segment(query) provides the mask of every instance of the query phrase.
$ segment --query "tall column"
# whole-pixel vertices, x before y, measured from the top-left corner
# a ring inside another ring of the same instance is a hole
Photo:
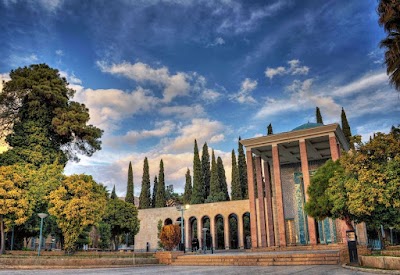
[[[239,216],[237,216],[238,234],[238,243],[239,249],[244,249],[244,239],[243,222],[243,215]]]
[[[252,152],[249,150],[246,151],[247,164],[247,168],[248,188],[249,201],[250,209],[250,220],[251,238],[252,248],[257,248],[258,246],[257,222],[256,204],[255,197],[254,179],[253,170],[253,165]]]
[[[264,197],[262,173],[261,157],[257,156],[255,157],[256,175],[257,182],[258,198],[258,219],[260,231],[260,247],[265,247],[267,246],[266,237],[266,229],[265,218]]]
[[[225,217],[224,218],[224,237],[225,245],[225,249],[229,249],[230,248],[229,235],[229,217],[227,216]]]
[[[273,164],[274,176],[276,195],[277,218],[278,224],[279,242],[279,246],[286,246],[286,235],[284,214],[283,205],[282,189],[281,176],[279,156],[278,144],[273,144],[272,147],[272,154]]]
[[[306,143],[304,139],[300,139],[299,142],[300,151],[301,165],[303,177],[304,188],[305,198],[307,202],[308,200],[308,196],[307,192],[310,182],[309,168],[308,161]],[[307,215],[308,229],[309,236],[310,240],[310,244],[315,245],[317,244],[317,237],[316,233],[315,220],[311,216]]]
[[[216,247],[216,242],[215,225],[215,217],[210,217],[210,232],[212,240],[212,245],[214,251]]]
[[[202,223],[201,219],[197,218],[197,234],[200,245],[200,249],[202,249],[203,245],[203,240]]]
[[[265,187],[266,213],[267,234],[268,246],[275,246],[275,241],[274,230],[273,219],[272,200],[271,179],[270,177],[269,164],[267,161],[264,161],[264,169]]]
[[[184,235],[185,245],[186,249],[192,248],[191,247],[191,238],[189,234],[190,227],[190,223],[189,218],[185,218],[187,219],[184,219]]]

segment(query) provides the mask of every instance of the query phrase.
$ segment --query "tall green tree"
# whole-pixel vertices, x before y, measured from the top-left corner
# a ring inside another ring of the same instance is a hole
[[[379,16],[379,24],[383,26],[384,30],[387,34],[387,37],[381,41],[380,46],[381,48],[385,48],[385,62],[387,69],[387,73],[389,76],[390,82],[396,89],[396,90],[400,91],[400,6],[398,0],[380,0],[377,11]]]
[[[270,123],[267,128],[267,135],[272,135],[273,133],[273,131],[272,124]]]
[[[134,188],[133,175],[132,166],[131,162],[129,162],[128,173],[127,189],[127,193],[125,199],[125,201],[130,203],[134,204]]]
[[[155,206],[157,208],[161,207],[165,207],[166,205],[165,185],[164,174],[164,166],[163,161],[161,158],[160,165],[157,190]]]
[[[188,167],[185,177],[185,186],[184,190],[183,203],[186,204],[190,204],[191,200],[192,192],[192,185],[191,176],[189,168]]]
[[[319,123],[323,124],[323,121],[321,113],[319,107],[316,107],[316,119],[317,123]]]
[[[155,208],[156,196],[157,192],[158,180],[156,175],[154,178],[153,188],[152,199],[152,208]]]
[[[221,157],[218,157],[217,160],[217,166],[219,183],[221,192],[223,193],[225,197],[225,201],[229,201],[230,199],[228,191],[227,183],[226,178],[225,169]]]
[[[354,144],[352,140],[352,136],[350,126],[347,119],[346,114],[343,107],[342,108],[341,115],[342,129],[346,139],[349,143],[350,144],[350,148],[354,149]]]
[[[101,130],[92,125],[88,125],[89,113],[85,105],[71,100],[75,91],[67,87],[68,83],[65,78],[61,77],[58,71],[45,64],[39,64],[10,71],[11,80],[5,83],[0,98],[0,121],[1,119],[0,133],[7,133],[6,140],[11,149],[0,154],[0,165],[7,165],[20,162],[33,164],[38,167],[42,164],[51,164],[57,161],[63,165],[69,160],[78,160],[77,153],[90,156],[96,151],[101,149]]]
[[[110,198],[115,199],[117,198],[116,190],[115,189],[115,185],[114,185],[112,190]]]
[[[242,198],[242,190],[240,184],[239,178],[239,174],[238,167],[236,159],[235,150],[232,150],[232,173],[231,180],[232,178],[231,185],[231,199],[234,200],[241,200]]]
[[[213,197],[220,193],[222,191],[221,189],[219,177],[218,168],[217,163],[215,157],[214,150],[212,150],[211,167],[211,171],[210,190],[210,194],[209,196]]]
[[[150,181],[149,168],[148,161],[147,157],[145,157],[143,167],[142,187],[141,190],[139,201],[139,209],[144,209],[151,208],[150,187]]]
[[[243,199],[247,199],[248,197],[248,191],[247,174],[247,170],[246,157],[244,151],[243,146],[240,142],[241,138],[239,136],[238,149],[238,167],[240,183],[242,189],[242,193]]]
[[[210,158],[208,150],[208,146],[206,142],[205,142],[203,146],[201,163],[202,167],[203,184],[204,188],[204,199],[206,199],[210,193],[210,181],[211,177],[210,164]]]
[[[200,204],[204,202],[204,189],[203,182],[204,184],[202,173],[202,168],[198,150],[197,140],[195,140],[194,149],[193,170],[193,187],[191,200],[191,204]]]

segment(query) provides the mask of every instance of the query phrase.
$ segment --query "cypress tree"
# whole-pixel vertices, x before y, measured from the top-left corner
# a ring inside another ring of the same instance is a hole
[[[157,176],[155,176],[153,186],[152,201],[152,208],[155,208],[155,201],[156,201],[155,199],[157,191],[158,181]]]
[[[188,167],[185,177],[186,181],[184,190],[183,203],[185,204],[189,204],[191,202],[192,190],[192,185],[190,171]]]
[[[115,185],[114,185],[112,190],[110,198],[113,199],[117,199],[117,197],[115,189]]]
[[[204,202],[204,192],[202,170],[201,163],[198,150],[197,141],[195,140],[194,150],[193,171],[193,187],[191,200],[191,204],[200,204]]]
[[[342,129],[347,141],[349,142],[350,146],[350,148],[354,149],[354,145],[351,140],[352,138],[351,130],[347,119],[346,114],[343,107],[342,108],[341,115]]]
[[[160,163],[160,167],[158,181],[157,191],[155,201],[155,207],[157,208],[161,207],[165,207],[166,203],[165,189],[164,170],[163,160],[161,159]]]
[[[151,208],[150,189],[150,181],[149,168],[148,161],[147,157],[145,157],[144,162],[143,169],[142,184],[140,196],[139,201],[139,209],[144,209]]]
[[[323,121],[321,113],[319,107],[316,107],[316,119],[317,123],[319,123],[323,124]]]
[[[243,146],[240,142],[241,138],[239,136],[238,149],[238,167],[240,184],[242,191],[242,197],[243,199],[247,199],[248,197],[248,193],[247,174],[247,170],[246,157],[244,151]]]
[[[215,197],[221,192],[219,176],[217,164],[215,157],[214,150],[212,150],[211,170],[210,191],[210,197]]]
[[[267,135],[269,135],[273,134],[272,124],[270,123],[267,128]]]
[[[229,201],[230,199],[226,180],[226,176],[224,166],[221,157],[218,157],[217,160],[217,165],[218,177],[219,181],[220,189],[225,198],[225,201]]]
[[[125,201],[130,203],[134,204],[134,187],[133,176],[132,165],[130,161],[129,163],[128,174],[127,189],[127,193],[125,199]]]
[[[210,180],[211,176],[210,165],[210,158],[208,150],[208,146],[207,143],[204,143],[202,153],[202,157],[201,161],[202,171],[203,180],[204,192],[204,199],[206,199],[210,193]]]
[[[239,176],[238,166],[237,164],[235,152],[236,151],[232,150],[232,173],[231,192],[231,199],[234,200],[241,200],[242,198],[242,190],[240,185]]]

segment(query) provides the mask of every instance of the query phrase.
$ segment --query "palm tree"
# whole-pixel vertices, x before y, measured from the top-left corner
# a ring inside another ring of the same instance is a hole
[[[388,34],[386,38],[381,41],[380,47],[386,49],[385,56],[385,61],[387,68],[387,73],[390,79],[390,83],[396,88],[396,90],[400,91],[400,4],[398,0],[380,0],[378,7],[379,23],[384,29]]]

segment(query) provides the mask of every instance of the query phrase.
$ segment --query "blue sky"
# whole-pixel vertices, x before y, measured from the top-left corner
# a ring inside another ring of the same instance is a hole
[[[376,0],[302,0],[240,1],[164,0],[110,1],[40,0],[34,1],[0,0],[0,80],[7,80],[10,69],[35,63],[46,63],[58,69],[76,91],[75,100],[85,103],[90,110],[91,123],[104,130],[103,149],[90,158],[82,157],[81,162],[67,164],[66,173],[84,173],[93,175],[95,179],[111,188],[115,185],[119,195],[125,195],[128,163],[132,161],[134,172],[135,194],[139,196],[144,156],[148,157],[152,179],[158,172],[160,159],[164,159],[166,184],[173,184],[176,191],[183,191],[185,170],[192,167],[194,138],[201,148],[205,141],[223,159],[229,183],[231,168],[230,150],[237,149],[237,137],[248,138],[265,134],[267,125],[271,122],[275,133],[288,131],[307,121],[315,121],[315,106],[320,107],[325,124],[340,121],[340,111],[344,106],[353,134],[361,134],[365,140],[375,131],[387,132],[393,124],[397,125],[400,112],[399,95],[388,83],[379,42],[385,36],[377,21]]]

